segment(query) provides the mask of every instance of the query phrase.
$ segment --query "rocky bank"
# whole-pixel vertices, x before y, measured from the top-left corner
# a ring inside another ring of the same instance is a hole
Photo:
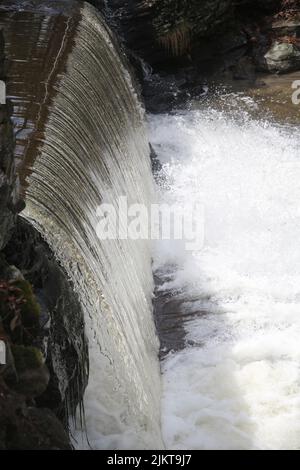
[[[143,87],[143,92],[147,108],[151,112],[161,112],[168,111],[194,96],[199,96],[203,91],[203,85],[206,81],[220,83],[232,80],[242,82],[247,86],[254,86],[261,81],[260,75],[272,73],[278,74],[300,70],[300,0],[133,0],[129,1],[111,0],[104,9],[102,2],[94,0],[94,4],[103,10],[109,23],[123,41]]]

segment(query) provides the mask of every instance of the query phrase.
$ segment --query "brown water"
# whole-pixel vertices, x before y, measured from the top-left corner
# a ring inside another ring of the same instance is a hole
[[[262,85],[256,88],[251,89],[249,94],[257,100],[262,110],[270,113],[279,121],[294,124],[298,124],[300,121],[300,104],[298,105],[293,104],[292,99],[292,95],[295,90],[291,87],[294,81],[300,80],[300,71],[284,75],[265,75],[260,77],[259,79],[262,83]]]
[[[202,108],[206,110],[208,106],[228,112],[239,110],[248,112],[254,118],[265,118],[271,121],[283,124],[299,125],[300,121],[300,105],[295,105],[292,100],[292,96],[295,90],[291,87],[294,81],[300,80],[300,71],[283,75],[269,74],[263,74],[259,75],[255,83],[251,83],[244,81],[227,81],[220,83],[209,83],[208,92],[204,99],[200,102],[197,100],[192,107],[197,109]]]

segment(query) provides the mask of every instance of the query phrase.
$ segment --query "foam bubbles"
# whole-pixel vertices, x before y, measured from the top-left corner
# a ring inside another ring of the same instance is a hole
[[[295,129],[250,119],[245,113],[230,116],[220,111],[192,111],[175,116],[150,116],[151,141],[163,165],[167,189],[162,191],[162,197],[172,201],[203,204],[205,208],[205,244],[200,252],[185,252],[181,245],[177,253],[173,245],[157,243],[154,249],[154,269],[162,273],[165,266],[175,265],[172,280],[161,287],[179,294],[185,301],[184,308],[186,313],[194,313],[191,320],[185,322],[187,346],[183,351],[168,356],[163,363],[164,380],[163,429],[167,447],[175,449],[298,449],[300,444],[300,221],[300,137]]]

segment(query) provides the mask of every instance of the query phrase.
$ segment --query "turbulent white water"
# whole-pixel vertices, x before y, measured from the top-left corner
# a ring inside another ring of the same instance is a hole
[[[202,250],[197,252],[185,252],[182,243],[159,242],[155,249],[154,266],[162,278],[167,267],[174,266],[172,280],[164,283],[162,289],[171,292],[175,299],[184,300],[183,314],[191,314],[185,323],[186,337],[186,349],[167,356],[164,362],[163,432],[167,447],[175,449],[300,449],[300,199],[300,136],[295,129],[280,127],[268,122],[251,120],[245,113],[229,116],[220,111],[203,111],[192,111],[175,116],[158,116],[150,118],[151,140],[161,161],[168,186],[162,197],[173,202],[203,204],[205,216],[205,242]]]

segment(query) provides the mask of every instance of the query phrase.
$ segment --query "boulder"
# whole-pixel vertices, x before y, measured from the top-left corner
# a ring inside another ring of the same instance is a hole
[[[25,350],[17,356],[25,357],[25,351],[28,359],[25,373],[21,375],[19,391],[29,396],[35,396],[35,401],[39,407],[51,409],[67,427],[70,416],[74,418],[77,406],[82,407],[83,394],[88,381],[88,348],[84,328],[84,315],[77,295],[63,270],[56,261],[53,254],[38,232],[26,221],[18,218],[10,240],[4,251],[6,259],[10,266],[15,265],[26,277],[26,281],[32,285],[40,308],[38,309],[26,284],[25,294],[27,301],[22,308],[22,318],[31,330],[35,330],[36,318],[40,318],[40,328],[34,346],[38,347],[46,358],[45,366],[35,361],[34,350]],[[23,363],[17,364],[18,374],[22,373]],[[24,282],[17,281],[16,286],[24,288]]]
[[[2,380],[0,374],[0,450],[67,450],[72,448],[70,442],[69,438],[61,423],[54,414],[54,413],[47,409],[39,409],[32,406],[28,406],[24,396],[8,388]]]
[[[267,71],[274,73],[285,73],[298,70],[300,69],[300,52],[298,48],[293,44],[285,42],[276,41],[264,56],[266,68]]]

